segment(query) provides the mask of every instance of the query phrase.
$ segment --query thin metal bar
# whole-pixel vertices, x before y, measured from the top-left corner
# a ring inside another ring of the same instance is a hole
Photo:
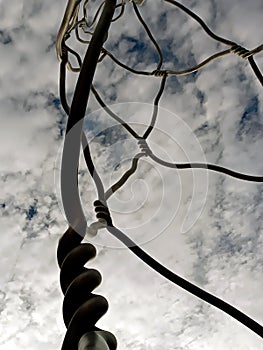
[[[249,64],[250,62],[251,67],[255,74],[262,86],[263,86],[263,78],[262,74],[252,56],[248,58]]]
[[[126,123],[126,122],[112,111],[104,102],[95,88],[94,85],[91,85],[91,90],[93,93],[98,102],[108,115],[109,115],[122,125],[133,137],[137,139],[141,137]]]
[[[263,181],[263,176],[246,174],[232,170],[228,168],[214,164],[204,163],[171,163],[163,160],[156,156],[151,152],[150,152],[148,156],[156,162],[166,167],[183,170],[181,169],[202,169],[209,170],[224,174],[244,181],[257,182],[262,183]]]
[[[145,155],[144,153],[137,153],[133,158],[131,167],[125,172],[119,180],[106,191],[105,195],[105,199],[108,200],[113,193],[114,193],[123,186],[130,177],[130,176],[134,174],[137,169],[137,167],[139,159]]]
[[[113,226],[107,226],[106,229],[115,237],[120,240],[123,244],[146,264],[164,277],[190,293],[221,310],[231,316],[238,321],[261,337],[263,337],[263,326],[230,304],[210,293],[197,286],[173,272],[161,264],[153,258],[142,249],[133,241],[120,230]]]
[[[81,0],[69,0],[66,8],[64,16],[61,23],[57,37],[56,44],[56,46],[57,56],[60,61],[62,58],[62,44],[64,40],[66,34],[68,30],[70,20],[74,15],[78,9],[80,4]]]
[[[235,45],[235,42],[229,40],[217,35],[210,30],[210,29],[202,19],[196,14],[188,8],[186,7],[182,4],[177,1],[173,0],[163,0],[179,8],[191,17],[201,25],[203,29],[209,36],[215,40],[227,45],[231,46]]]
[[[159,107],[159,102],[162,95],[164,91],[167,75],[165,71],[163,75],[158,93],[154,101],[154,105],[152,117],[151,122],[144,134],[143,137],[145,139],[149,136],[153,129],[155,125],[158,113]]]
[[[134,1],[133,3],[133,7],[137,17],[140,22],[143,26],[145,30],[151,41],[155,47],[158,53],[159,57],[159,62],[157,67],[158,71],[161,67],[163,63],[163,57],[162,52],[157,42],[153,36],[150,30],[145,22],[142,17]]]

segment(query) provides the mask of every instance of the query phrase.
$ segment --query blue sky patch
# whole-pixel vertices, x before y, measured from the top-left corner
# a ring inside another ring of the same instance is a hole
[[[240,125],[245,125],[251,118],[251,114],[254,113],[252,114],[258,113],[258,104],[259,102],[257,97],[255,95],[249,102],[241,118]]]
[[[240,140],[242,140],[244,136],[251,138],[249,139],[254,139],[258,137],[258,136],[262,136],[263,130],[263,126],[259,116],[258,111],[259,104],[258,97],[254,96],[256,97],[251,98],[251,99],[245,108],[239,123],[239,128],[237,132],[237,135]]]
[[[12,38],[11,37],[6,31],[0,30],[0,41],[1,43],[7,45],[5,44],[10,44],[12,42]]]
[[[139,52],[145,49],[146,47],[144,43],[142,41],[135,38],[126,36],[124,36],[126,35],[122,36],[121,40],[125,40],[130,43],[132,44],[130,49],[127,51],[130,53],[135,52]]]
[[[36,207],[31,205],[27,211],[26,214],[28,220],[31,220],[37,213],[37,211]]]

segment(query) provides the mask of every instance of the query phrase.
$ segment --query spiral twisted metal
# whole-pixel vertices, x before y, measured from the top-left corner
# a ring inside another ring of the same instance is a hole
[[[94,204],[96,216],[98,220],[90,225],[87,230],[87,235],[93,237],[97,235],[99,229],[104,228],[105,228],[109,225],[110,226],[112,226],[112,221],[108,207],[100,201],[98,200],[97,200],[92,204]]]
[[[86,243],[81,243],[83,238],[71,228],[69,227],[59,241],[57,252],[57,259],[60,269],[60,282],[62,291],[64,295],[63,308],[63,318],[67,330],[61,350],[72,350],[77,349],[81,338],[84,336],[94,343],[94,347],[90,347],[90,349],[106,349],[115,350],[117,346],[117,342],[115,337],[112,333],[102,330],[95,326],[97,322],[106,312],[108,308],[108,303],[106,299],[100,295],[91,293],[100,284],[102,279],[101,275],[97,270],[84,267],[85,264],[96,256],[96,249],[92,244]],[[106,345],[104,347],[95,347],[96,342]]]

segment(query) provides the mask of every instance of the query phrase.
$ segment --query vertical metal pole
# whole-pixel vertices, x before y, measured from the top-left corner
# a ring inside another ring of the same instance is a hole
[[[70,227],[71,227],[83,237],[85,236],[87,224],[80,200],[78,186],[78,172],[79,160],[83,122],[89,97],[90,89],[102,47],[107,38],[108,32],[115,9],[117,0],[106,0],[104,6],[103,10],[87,50],[77,82],[71,106],[67,125],[62,158],[61,175],[61,192],[62,202],[65,214]]]
[[[83,212],[79,195],[78,184],[78,171],[83,121],[85,114],[92,82],[98,61],[103,45],[107,38],[108,30],[110,26],[115,9],[117,0],[105,0],[103,10],[87,50],[80,72],[77,82],[69,114],[63,150],[61,172],[61,191],[62,201],[69,228],[60,241],[58,249],[58,259],[61,270],[61,285],[65,286],[63,292],[65,296],[63,307],[63,314],[67,319],[65,323],[67,327],[67,331],[62,346],[62,350],[73,350],[77,349],[86,350],[114,350],[117,346],[116,338],[110,332],[99,330],[95,325],[98,320],[107,310],[108,305],[106,299],[100,296],[93,295],[87,290],[87,298],[83,296],[87,288],[82,288],[81,294],[77,287],[87,284],[87,280],[92,277],[87,275],[79,266],[85,263],[87,254],[87,260],[89,260],[90,255],[95,256],[91,251],[92,245],[85,244],[80,244],[81,238],[85,236],[87,223]],[[76,297],[76,293],[82,297],[79,301]],[[72,275],[73,269],[77,269],[77,273]],[[71,275],[66,273],[69,267]],[[74,297],[72,304],[68,302]],[[74,309],[76,305],[76,312]]]

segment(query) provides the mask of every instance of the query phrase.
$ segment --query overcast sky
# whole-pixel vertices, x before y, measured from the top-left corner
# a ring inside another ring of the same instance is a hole
[[[0,77],[1,101],[0,158],[1,180],[0,201],[1,221],[0,308],[0,349],[53,350],[60,348],[65,332],[61,309],[63,298],[59,283],[59,270],[56,260],[57,242],[67,227],[59,193],[60,159],[67,118],[60,105],[58,91],[59,64],[55,49],[55,41],[66,5],[65,0],[54,1],[26,0],[19,2],[0,0]],[[181,171],[165,168],[144,157],[139,163],[138,171],[108,203],[114,223],[153,256],[176,273],[232,304],[263,325],[262,289],[263,241],[262,235],[263,193],[261,184],[249,183],[202,170]],[[149,144],[156,155],[170,162],[205,161],[226,166],[245,173],[262,175],[263,121],[262,87],[246,61],[232,54],[212,62],[197,73],[184,77],[169,77],[161,100],[156,128],[149,137]],[[98,250],[97,258],[86,266],[97,268],[102,273],[103,282],[96,292],[106,297],[110,304],[109,311],[96,325],[114,333],[118,340],[118,349],[153,350],[163,348],[170,350],[255,350],[263,349],[262,339],[225,314],[201,301],[167,281],[140,261],[105,231],[101,231],[98,236],[90,240]],[[163,69],[177,70],[189,68],[215,53],[228,48],[208,37],[197,23],[173,6],[160,0],[146,0],[140,11],[164,53]],[[94,83],[104,100],[139,133],[143,134],[151,120],[152,104],[160,86],[160,78],[133,75],[119,67],[106,57],[98,66]],[[91,95],[85,119],[85,127],[95,165],[107,188],[122,175],[139,149],[135,141],[100,109]],[[259,0],[188,0],[183,3],[199,15],[215,33],[235,42],[250,50],[262,44],[260,30],[263,18],[263,3]],[[156,68],[157,55],[134,13],[132,4],[126,0],[125,15],[112,24],[105,47],[124,63],[132,67],[151,71]],[[95,220],[92,203],[96,198],[94,185],[81,158],[79,182],[84,209],[89,224]],[[74,90],[77,74],[68,73],[67,85],[69,102]],[[254,56],[258,66],[263,72],[263,53]],[[72,37],[71,44],[83,53],[86,45],[78,46]],[[88,10],[93,13],[99,4],[92,0]]]

